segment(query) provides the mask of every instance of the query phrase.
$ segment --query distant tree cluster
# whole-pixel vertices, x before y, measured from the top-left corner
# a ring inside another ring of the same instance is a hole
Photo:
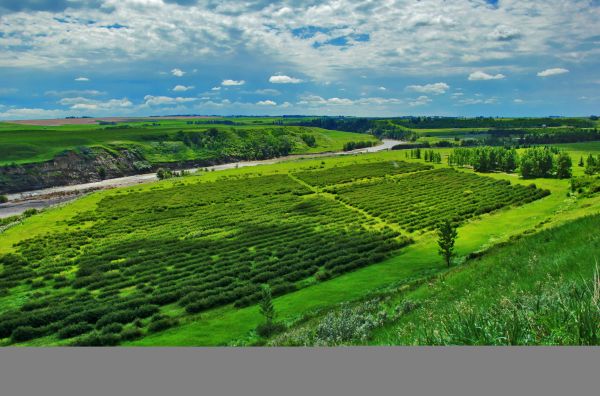
[[[307,134],[303,134],[302,133],[301,138],[307,146],[312,147],[316,147],[317,144],[316,139],[313,135]]]
[[[424,153],[424,160],[427,162],[431,162],[439,164],[442,162],[442,157],[440,153],[439,152],[435,152],[432,150],[425,150]]]
[[[343,149],[345,151],[350,151],[364,148],[371,147],[373,146],[375,142],[371,141],[362,141],[354,142],[356,141],[351,141],[344,144]]]
[[[515,148],[495,147],[483,146],[485,147],[467,148],[456,148],[448,157],[448,164],[459,166],[472,166],[475,171],[482,172],[500,171],[509,173],[515,171],[518,165],[519,158]]]
[[[168,179],[175,177],[182,177],[190,174],[189,173],[189,172],[185,170],[177,171],[173,171],[169,169],[159,168],[156,175],[159,180],[163,180]]]
[[[520,173],[523,178],[539,178],[537,177],[548,178],[554,177],[561,178],[570,178],[572,175],[572,160],[568,154],[548,147],[533,147],[528,149],[521,155],[520,162]]]
[[[589,154],[586,160],[585,165],[585,169],[584,171],[586,175],[592,175],[600,173],[600,156],[599,154],[596,158],[591,154]],[[583,157],[582,157],[579,162],[579,166],[583,166]]]
[[[456,148],[448,157],[448,164],[456,166],[472,166],[475,171],[482,172],[500,171],[510,173],[514,172],[518,169],[523,178],[550,178],[554,177],[562,179],[572,177],[572,160],[568,154],[555,148],[545,147],[533,147],[527,149],[519,156],[515,148],[482,146],[474,148]]]

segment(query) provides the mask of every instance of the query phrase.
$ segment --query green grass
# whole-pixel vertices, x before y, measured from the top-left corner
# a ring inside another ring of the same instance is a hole
[[[515,241],[505,246],[494,248],[481,257],[470,260],[440,276],[432,282],[397,296],[389,305],[408,301],[422,307],[377,330],[370,343],[395,345],[412,344],[596,344],[600,344],[600,314],[598,301],[594,301],[594,288],[600,286],[594,278],[600,259],[600,235],[598,231],[600,216],[596,215],[576,220]],[[591,332],[581,328],[591,319]]]
[[[155,121],[156,126],[151,122],[120,123],[116,125],[69,125],[57,127],[45,127],[0,123],[0,166],[14,163],[21,164],[46,161],[67,150],[76,150],[82,147],[102,147],[109,150],[137,147],[147,159],[154,163],[204,159],[214,157],[214,147],[204,148],[189,147],[174,137],[179,132],[201,132],[213,127],[223,131],[257,131],[269,134],[279,130],[288,135],[293,143],[293,153],[308,153],[334,151],[341,151],[345,143],[358,140],[378,141],[374,136],[304,127],[271,125],[265,119],[255,124],[253,119],[244,119],[244,123],[238,122],[234,125],[212,124],[187,124],[187,120],[167,120]],[[314,135],[317,145],[309,148],[301,139],[302,134]],[[231,142],[235,148],[243,143]]]
[[[326,281],[318,282],[308,279],[300,290],[275,298],[275,304],[280,320],[290,323],[317,310],[328,309],[344,301],[360,300],[382,289],[446,271],[438,255],[433,233],[425,232],[414,236],[415,242],[388,259]],[[195,186],[199,181],[211,181],[224,176],[263,175],[293,173],[312,168],[332,169],[339,166],[387,161],[405,161],[403,152],[394,151],[378,153],[294,161],[254,168],[243,168],[220,172],[210,172],[179,179],[96,193],[59,208],[48,210],[10,228],[0,235],[0,253],[18,250],[14,245],[28,238],[35,238],[48,233],[76,232],[77,228],[88,229],[97,224],[97,219],[80,218],[77,222],[71,222],[79,215],[104,207],[103,200],[112,197],[119,197],[127,193],[147,193],[165,191],[172,188],[182,188],[185,192],[185,185]],[[528,185],[533,182],[540,188],[549,189],[553,194],[522,206],[510,207],[472,219],[460,227],[457,246],[459,257],[492,246],[524,231],[533,232],[563,223],[600,210],[600,199],[596,197],[583,199],[567,196],[568,180],[522,180],[513,175],[494,173],[485,176],[508,181],[514,184]],[[123,343],[129,345],[219,345],[252,343],[257,341],[253,330],[261,319],[256,307],[236,308],[229,305],[192,315],[184,314],[181,308],[170,305],[160,309],[179,318],[179,325],[161,332],[150,334],[139,340]],[[31,297],[31,290],[12,289],[10,295],[0,298],[2,310],[18,307]],[[50,336],[30,341],[27,345],[56,345],[67,342]],[[385,225],[385,220],[372,226]],[[472,173],[468,168],[460,172]],[[53,292],[52,288],[40,290]],[[433,165],[438,169],[445,165]]]

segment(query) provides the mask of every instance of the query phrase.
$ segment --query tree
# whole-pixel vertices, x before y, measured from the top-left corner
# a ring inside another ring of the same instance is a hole
[[[270,286],[267,284],[261,286],[261,299],[259,303],[259,309],[261,313],[265,319],[265,325],[270,326],[273,324],[275,317],[275,311],[272,300],[272,295]]]
[[[579,167],[584,167],[584,163],[583,156],[581,156],[578,164]]]
[[[569,155],[564,152],[559,152],[557,160],[557,178],[562,179],[570,178],[572,176],[572,172],[571,168],[572,166],[572,161]]]
[[[453,254],[455,241],[457,237],[457,230],[447,218],[446,220],[442,221],[437,230],[438,236],[438,244],[439,248],[438,252],[444,259],[448,267],[450,267]]]
[[[8,197],[5,195],[0,195],[0,204],[8,202]]]

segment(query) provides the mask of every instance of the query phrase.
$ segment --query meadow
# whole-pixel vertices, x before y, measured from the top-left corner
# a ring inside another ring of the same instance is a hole
[[[284,137],[289,145],[289,149],[276,154],[305,153],[335,151],[341,151],[346,143],[361,140],[376,142],[376,138],[372,136],[308,127],[280,125],[273,119],[242,119],[232,121],[227,119],[205,120],[173,120],[122,122],[111,125],[90,124],[86,125],[38,126],[4,123],[0,123],[0,165],[36,163],[49,160],[68,150],[79,150],[86,148],[99,147],[114,153],[123,149],[135,149],[151,163],[166,163],[170,162],[213,159],[225,156],[243,159],[255,159],[263,154],[257,151],[258,147],[265,148],[278,145],[278,141],[273,141]],[[184,138],[193,134],[204,138],[210,129],[218,131],[209,139],[201,139],[193,142]],[[307,144],[303,136],[312,136],[315,143]]]
[[[453,148],[431,148],[442,157],[441,163],[426,161],[403,150],[364,154],[292,160],[275,164],[213,172],[200,171],[189,176],[90,194],[69,204],[4,222],[0,231],[0,344],[7,345],[252,345],[270,343],[275,345],[404,344],[437,344],[460,343],[460,339],[436,326],[428,334],[412,330],[425,324],[427,315],[438,315],[448,328],[458,322],[455,306],[429,295],[429,285],[444,285],[444,280],[471,275],[470,281],[483,274],[477,260],[502,263],[501,249],[522,240],[535,246],[539,234],[566,235],[552,231],[588,215],[600,212],[600,194],[572,192],[570,181],[553,178],[524,179],[513,173],[475,172],[469,167],[449,167],[447,159]],[[263,284],[271,285],[278,320],[287,330],[267,341],[254,331],[262,319],[256,304]],[[435,226],[445,218],[459,228],[454,266],[448,270],[437,252]],[[558,145],[574,158],[573,175],[582,176],[584,170],[576,165],[577,157],[600,153],[597,142]],[[202,145],[202,132],[191,130],[179,133],[180,121],[172,121],[171,136],[186,146]],[[356,323],[362,333],[339,338],[326,332],[340,323]],[[481,285],[481,295],[500,316],[506,313],[490,295],[494,277],[489,277],[489,286]],[[562,244],[566,266],[584,245]],[[540,339],[539,343],[583,343],[572,338],[573,325],[568,336]],[[360,141],[353,132],[323,131],[326,137]],[[522,261],[514,251],[515,260],[498,281],[506,282]],[[497,336],[462,343],[501,343],[505,340]],[[573,273],[589,278],[589,265],[573,268]],[[257,132],[271,127],[272,119],[257,121]],[[299,138],[318,127],[284,126],[301,130]],[[492,323],[491,318],[478,311],[473,320]],[[217,127],[250,129],[246,119],[243,126],[224,124]],[[460,301],[464,282],[450,295]],[[593,234],[595,222],[587,221],[584,233]],[[507,297],[521,293],[521,289],[507,287]],[[542,275],[525,273],[524,284]],[[86,126],[92,135],[98,126]],[[536,343],[521,338],[517,343]]]

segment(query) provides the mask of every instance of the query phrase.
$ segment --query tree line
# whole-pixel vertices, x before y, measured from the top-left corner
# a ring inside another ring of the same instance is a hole
[[[566,152],[550,147],[533,147],[526,149],[520,156],[515,148],[503,147],[493,147],[485,146],[473,148],[455,148],[448,157],[448,164],[456,166],[472,166],[475,171],[484,172],[500,171],[510,173],[518,170],[523,178],[570,178],[572,174],[572,160]]]

